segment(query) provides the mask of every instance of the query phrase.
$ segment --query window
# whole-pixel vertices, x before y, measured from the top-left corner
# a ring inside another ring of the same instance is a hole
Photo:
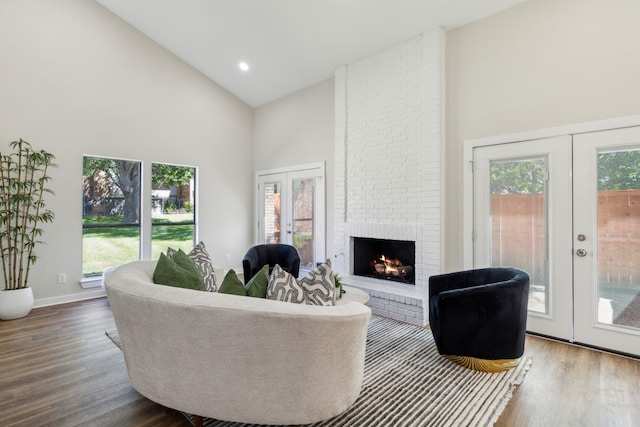
[[[141,162],[137,161],[86,156],[83,159],[83,243],[82,266],[83,277],[99,276],[108,267],[140,259],[140,222]]]
[[[151,184],[151,212],[145,213],[147,221],[151,217],[151,232],[141,230],[142,163],[138,161],[85,156],[83,160],[83,243],[82,268],[83,276],[88,282],[103,273],[105,269],[143,258],[156,259],[170,247],[188,252],[193,248],[195,237],[195,194],[196,171],[194,167],[152,163]]]
[[[193,248],[195,241],[195,185],[196,169],[192,167],[152,163],[152,191],[151,195],[152,243],[152,259],[157,259],[161,252],[166,252],[167,246],[176,249],[182,249],[187,253]]]

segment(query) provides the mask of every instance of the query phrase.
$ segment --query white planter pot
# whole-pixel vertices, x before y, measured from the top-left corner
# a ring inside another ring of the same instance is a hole
[[[34,304],[34,299],[32,289],[29,287],[13,290],[0,290],[0,320],[10,320],[23,317],[29,314]]]

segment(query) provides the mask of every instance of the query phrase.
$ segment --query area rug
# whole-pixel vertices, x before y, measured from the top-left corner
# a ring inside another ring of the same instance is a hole
[[[360,396],[351,408],[342,414],[331,419],[310,425],[315,427],[362,426],[396,427],[449,426],[490,426],[495,423],[511,397],[515,387],[521,383],[531,364],[531,357],[523,357],[515,368],[505,372],[493,374],[469,370],[449,361],[438,354],[431,332],[427,329],[373,315],[370,322],[366,349],[363,388]],[[205,418],[204,427],[258,427],[253,425],[221,421]],[[111,338],[118,335],[112,331],[106,331]]]

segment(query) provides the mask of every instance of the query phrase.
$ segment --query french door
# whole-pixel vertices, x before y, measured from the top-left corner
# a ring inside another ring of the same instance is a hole
[[[528,330],[568,340],[572,339],[572,309],[571,196],[571,136],[565,136],[538,140],[474,148],[474,239],[473,262],[475,268],[491,266],[510,266],[522,269],[530,274],[530,285]]]
[[[640,356],[640,128],[636,127],[578,135],[574,136],[574,246],[575,340],[581,342]]]
[[[301,260],[300,269],[305,270],[313,268],[317,262],[325,261],[325,235],[324,164],[302,166],[285,170],[257,172],[257,179],[258,198],[257,239],[258,243],[283,243],[293,245],[297,250]]]
[[[529,305],[528,331],[635,355],[640,354],[640,128],[623,129],[564,136],[473,148],[474,224],[473,267],[508,265],[526,270],[531,278]]]

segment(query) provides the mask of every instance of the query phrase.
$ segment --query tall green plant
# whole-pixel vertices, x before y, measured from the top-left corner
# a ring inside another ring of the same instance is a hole
[[[54,163],[55,156],[43,150],[35,151],[28,142],[21,139],[10,144],[11,151],[8,155],[0,152],[0,251],[2,262],[3,277],[6,291],[28,287],[30,266],[36,262],[37,256],[34,250],[35,245],[42,242],[37,240],[43,233],[43,229],[39,228],[40,224],[54,221],[54,213],[45,208],[44,193],[53,193],[47,186],[51,178],[48,174],[49,168],[58,166]]]

